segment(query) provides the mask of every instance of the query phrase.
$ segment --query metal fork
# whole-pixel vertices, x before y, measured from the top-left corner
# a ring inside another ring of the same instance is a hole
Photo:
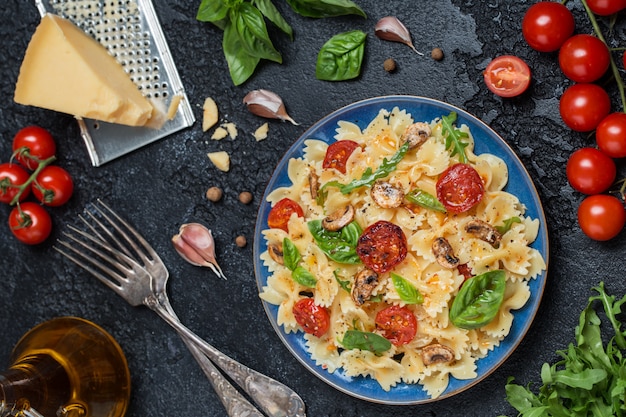
[[[257,416],[262,415],[224,379],[207,358],[207,356],[238,384],[259,406],[269,417],[305,417],[304,404],[301,398],[288,387],[235,361],[207,343],[179,322],[170,305],[166,291],[168,271],[158,255],[139,233],[117,214],[102,202],[98,201],[91,209],[85,211],[88,220],[81,216],[89,232],[69,225],[70,232],[63,233],[70,241],[59,240],[59,244],[64,248],[54,247],[62,254],[88,271],[133,306],[145,305],[154,311],[177,331],[192,352],[218,393],[223,404],[232,416]]]

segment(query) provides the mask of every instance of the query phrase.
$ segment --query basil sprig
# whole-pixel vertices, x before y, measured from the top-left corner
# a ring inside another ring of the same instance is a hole
[[[343,339],[338,342],[346,349],[350,350],[352,349],[367,350],[379,355],[391,348],[391,342],[387,339],[375,333],[362,331],[354,329],[349,329],[344,335]]]
[[[405,197],[408,201],[412,203],[428,209],[436,211],[445,213],[446,210],[442,203],[433,195],[425,191],[416,188],[410,191]]]
[[[292,273],[292,279],[299,284],[312,288],[316,286],[317,280],[313,274],[305,268],[299,265],[302,259],[298,250],[294,243],[288,238],[283,238],[283,256],[284,264]]]
[[[494,270],[473,277],[465,281],[454,300],[450,309],[449,316],[452,323],[456,326],[460,328],[469,330],[479,328],[491,322],[497,315],[504,298],[506,282],[506,273],[502,270]]]
[[[366,33],[360,30],[355,30],[335,35],[324,44],[318,54],[316,65],[316,76],[319,80],[332,81],[342,81],[352,79],[358,77],[360,73],[365,47]]]
[[[364,11],[356,4],[349,0],[286,0],[290,7],[299,14],[306,17],[319,18],[333,17],[352,14],[361,16],[365,18],[367,17]]]
[[[308,228],[319,248],[330,258],[338,263],[349,264],[360,264],[361,260],[356,252],[357,243],[362,231],[361,227],[354,221],[350,223],[338,231],[329,231],[323,228],[321,220],[312,220],[307,223]]]
[[[391,275],[392,282],[396,291],[400,297],[401,300],[408,304],[419,304],[423,303],[423,296],[416,287],[403,277],[392,272]]]
[[[442,132],[445,139],[445,143],[446,149],[450,150],[451,157],[452,156],[458,155],[460,163],[467,163],[468,161],[465,148],[470,144],[466,141],[463,140],[469,138],[468,133],[460,130],[455,127],[457,116],[456,112],[452,112],[447,116],[442,116]]]

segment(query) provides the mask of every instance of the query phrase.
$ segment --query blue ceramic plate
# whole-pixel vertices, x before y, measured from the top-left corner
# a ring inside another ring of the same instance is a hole
[[[312,126],[295,142],[280,161],[268,184],[260,208],[255,232],[254,245],[255,272],[259,291],[266,285],[269,272],[260,259],[260,255],[268,248],[260,231],[268,228],[267,219],[271,207],[267,200],[267,195],[276,188],[291,185],[287,174],[288,160],[302,156],[304,140],[312,138],[332,143],[340,120],[353,122],[363,128],[383,109],[391,110],[396,106],[410,114],[415,121],[430,121],[454,111],[458,114],[457,125],[466,124],[470,129],[474,138],[476,154],[491,153],[503,159],[509,168],[509,180],[506,190],[517,196],[527,209],[526,215],[541,222],[538,237],[532,246],[548,261],[548,241],[545,215],[534,185],[524,166],[504,140],[484,123],[463,110],[437,100],[411,96],[385,96],[360,101],[335,111]],[[418,404],[433,401],[420,385],[400,384],[388,391],[384,391],[375,380],[363,377],[354,378],[345,375],[340,368],[332,374],[316,365],[307,352],[302,332],[286,334],[276,321],[278,307],[263,301],[265,310],[277,334],[293,355],[310,371],[322,380],[341,391],[358,398],[377,403],[401,405]],[[501,365],[517,347],[528,330],[537,312],[546,282],[546,271],[530,282],[531,297],[523,308],[513,312],[515,317],[509,334],[496,349],[477,362],[477,378],[470,380],[458,380],[451,377],[448,387],[436,400],[441,400],[454,395],[480,382]]]

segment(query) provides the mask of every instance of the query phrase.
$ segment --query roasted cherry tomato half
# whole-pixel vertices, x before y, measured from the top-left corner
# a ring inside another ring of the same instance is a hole
[[[8,221],[10,229],[16,238],[23,243],[30,245],[34,245],[44,242],[49,236],[52,229],[52,222],[49,214],[43,206],[33,202],[25,202],[16,207],[10,212]]]
[[[608,16],[617,13],[626,8],[626,0],[587,0],[587,4],[590,10],[595,14],[601,16]]]
[[[495,94],[502,97],[513,97],[521,94],[528,88],[531,78],[531,72],[529,67],[521,58],[510,55],[503,55],[493,59],[488,65],[483,73],[486,86]]]
[[[575,20],[571,11],[565,6],[559,2],[549,1],[543,1],[535,4],[530,7],[525,14],[522,21],[522,33],[525,39],[531,48],[541,52],[552,52],[558,50],[565,41],[573,34],[575,27]]]
[[[469,210],[480,202],[484,194],[484,185],[480,176],[476,170],[469,164],[457,163],[446,169],[441,175],[436,184],[437,198],[443,204],[447,211],[455,213],[461,213]]]
[[[321,337],[327,332],[330,325],[330,316],[327,310],[323,307],[319,306],[310,298],[303,298],[294,304],[292,310],[295,320],[303,329],[307,333],[312,334],[317,337]]]
[[[296,202],[288,198],[283,198],[276,203],[269,212],[268,219],[268,226],[271,228],[278,228],[288,232],[288,223],[293,213],[300,217],[304,217],[303,211],[300,205]]]
[[[626,157],[626,113],[618,112],[610,114],[604,118],[596,128],[596,142],[599,148],[603,153],[612,158],[621,158]]]
[[[27,126],[16,133],[13,140],[12,147],[16,160],[21,164],[29,169],[33,170],[37,168],[40,161],[47,159],[55,155],[56,151],[56,144],[50,133],[45,129],[38,126]]]
[[[42,203],[49,206],[60,206],[64,204],[69,200],[73,193],[73,181],[69,173],[64,169],[55,165],[48,165],[39,172],[32,187],[33,195]]]
[[[2,163],[0,166],[0,202],[10,204],[19,192],[19,187],[28,181],[30,177],[29,173],[16,163]],[[18,201],[23,201],[30,193],[31,187],[27,186],[22,193]]]
[[[565,124],[573,130],[580,132],[588,132],[594,130],[603,119],[610,113],[611,107],[610,99],[607,92],[601,87],[595,84],[585,83],[578,83],[567,88],[561,97],[559,105],[559,109],[561,117]]]
[[[585,198],[581,203],[578,209],[578,221],[582,231],[589,237],[594,240],[603,241],[609,240],[617,236],[623,228],[626,221],[626,212],[622,201],[613,196],[605,194],[596,194]]]
[[[400,226],[394,224],[388,221],[380,220],[366,228],[358,239],[356,250],[357,254],[364,264],[370,269],[380,274],[388,272],[405,259],[408,250],[406,237]]]
[[[572,187],[576,190],[587,195],[598,194],[607,190],[614,182],[616,175],[616,165],[612,159],[597,149],[587,147],[576,150],[570,157],[566,165],[566,172],[567,178]]]
[[[376,328],[382,331],[382,335],[394,345],[399,346],[405,345],[413,340],[417,332],[418,323],[414,313],[406,307],[392,305],[378,312],[375,319]]]
[[[359,147],[358,143],[350,140],[340,140],[329,145],[322,165],[324,169],[333,168],[344,174],[346,173],[346,165],[350,156],[357,147]]]
[[[566,77],[576,82],[583,83],[588,83],[596,81],[604,75],[608,69],[610,64],[610,55],[609,50],[605,43],[598,38],[588,34],[579,34],[567,39],[559,51],[559,64],[562,71]]]

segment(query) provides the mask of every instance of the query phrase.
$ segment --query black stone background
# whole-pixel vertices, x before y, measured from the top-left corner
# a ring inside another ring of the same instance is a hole
[[[130,364],[133,391],[128,416],[222,416],[226,414],[204,375],[175,332],[147,308],[133,308],[94,279],[56,254],[51,245],[68,221],[72,223],[85,204],[101,196],[139,228],[165,260],[171,273],[169,292],[174,307],[185,324],[230,356],[293,387],[305,400],[309,417],[447,416],[516,415],[505,399],[504,385],[510,375],[520,383],[540,382],[540,364],[557,360],[555,352],[573,341],[574,327],[594,285],[606,280],[608,291],[621,297],[626,291],[622,270],[626,233],[605,244],[587,239],[576,224],[576,208],[583,197],[568,185],[565,174],[566,160],[575,149],[595,143],[590,135],[572,132],[562,124],[558,111],[558,99],[570,82],[560,73],[556,53],[544,54],[531,50],[521,36],[521,18],[532,2],[496,0],[388,1],[360,0],[368,19],[354,16],[314,20],[296,15],[283,0],[274,2],[295,30],[294,42],[274,31],[273,38],[285,61],[282,65],[265,62],[244,86],[233,87],[221,49],[221,32],[210,24],[194,20],[199,0],[153,0],[173,56],[198,120],[194,126],[96,169],[91,166],[73,117],[14,104],[12,98],[22,56],[40,17],[32,0],[4,0],[0,9],[0,89],[0,162],[9,160],[13,134],[30,123],[48,128],[58,140],[59,163],[75,177],[76,193],[66,206],[50,210],[55,225],[52,239],[36,248],[17,243],[5,223],[11,208],[0,206],[0,328],[1,336],[0,364],[7,364],[11,348],[30,327],[55,316],[74,315],[93,320],[109,331],[121,343]],[[257,211],[264,188],[282,154],[309,126],[330,112],[357,100],[388,94],[408,94],[439,99],[461,107],[486,122],[512,146],[534,180],[547,216],[550,241],[550,261],[547,285],[537,317],[521,345],[503,365],[481,383],[447,400],[416,406],[389,406],[367,403],[337,391],[307,372],[282,344],[267,319],[258,295],[253,271],[252,238]],[[315,79],[316,52],[334,34],[358,28],[368,33],[362,74],[357,80],[333,83]],[[197,221],[209,225],[215,236],[218,259],[229,281],[218,280],[210,271],[186,264],[174,251],[169,240],[182,223]],[[483,84],[482,71],[494,56],[513,53],[525,59],[535,74],[529,91],[516,99],[500,99],[489,92]],[[281,95],[290,114],[300,125],[271,121],[269,138],[257,143],[251,134],[264,120],[249,113],[241,102],[246,92],[262,87]],[[201,129],[202,104],[206,96],[212,96],[219,106],[221,119],[236,123],[241,135],[235,140],[212,141]],[[427,55],[422,58],[400,43],[383,42],[374,36],[374,23],[386,15],[396,15],[411,30],[416,47]],[[218,172],[207,159],[207,151],[228,150],[233,164],[229,173]],[[569,1],[577,20],[576,33],[588,33],[592,30],[579,1]],[[213,185],[223,188],[225,197],[217,204],[207,201],[203,193]],[[624,16],[620,16],[610,37],[618,47],[624,32]],[[391,56],[399,63],[396,74],[383,71],[383,61]],[[251,191],[255,197],[251,205],[240,204],[236,196],[242,191]],[[616,110],[622,109],[614,82],[606,81]],[[442,47],[446,58],[438,63],[428,56],[432,47]],[[242,233],[249,239],[246,248],[236,247],[234,238]],[[606,31],[608,19],[600,20]],[[618,175],[625,175],[621,162]]]

